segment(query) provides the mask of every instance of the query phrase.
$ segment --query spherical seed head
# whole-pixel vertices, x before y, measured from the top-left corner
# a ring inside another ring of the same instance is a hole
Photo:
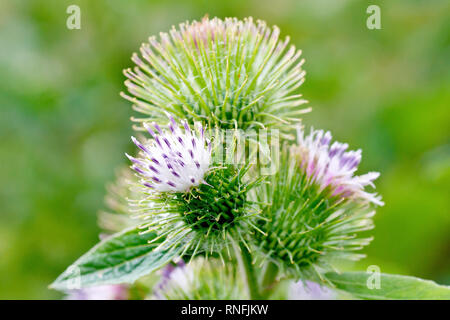
[[[132,59],[137,67],[123,71],[128,79],[125,83],[130,95],[122,95],[134,104],[134,109],[148,116],[144,121],[159,121],[165,110],[179,117],[188,119],[189,123],[199,120],[221,128],[237,128],[242,129],[278,126],[285,129],[285,124],[297,122],[302,114],[309,110],[298,107],[305,102],[297,92],[304,79],[304,73],[301,68],[300,52],[293,46],[288,47],[289,39],[279,40],[279,31],[277,27],[270,28],[262,21],[254,22],[251,17],[242,21],[235,18],[215,19],[204,18],[201,22],[187,22],[179,25],[178,29],[174,27],[169,33],[161,33],[158,41],[155,37],[149,37],[149,42],[142,45],[140,52],[141,56],[133,55]],[[143,119],[136,119],[140,124]]]
[[[260,202],[269,203],[260,215],[267,220],[260,220],[259,227],[266,235],[257,233],[256,241],[264,259],[269,259],[278,265],[286,274],[290,274],[297,278],[311,278],[315,280],[322,280],[324,271],[332,269],[332,263],[336,260],[344,259],[357,260],[364,256],[355,252],[371,242],[371,238],[361,237],[359,233],[373,228],[372,217],[375,213],[372,207],[381,202],[378,196],[371,195],[365,192],[360,179],[353,177],[354,167],[359,161],[358,153],[344,153],[342,144],[332,144],[331,151],[327,148],[331,139],[331,134],[314,130],[307,138],[300,137],[299,145],[283,149],[279,171],[271,177],[271,182],[263,187],[263,191],[258,193]],[[334,146],[338,146],[339,152],[335,152]]]

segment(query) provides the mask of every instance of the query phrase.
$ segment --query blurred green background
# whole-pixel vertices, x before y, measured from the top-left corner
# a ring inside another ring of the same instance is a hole
[[[373,242],[365,251],[370,256],[352,267],[364,270],[371,264],[378,264],[382,271],[414,275],[450,284],[450,1],[384,1],[264,0],[190,1],[99,1],[53,0],[39,1],[2,0],[0,6],[0,298],[47,299],[60,298],[62,294],[47,289],[47,285],[72,262],[97,242],[99,229],[96,225],[96,212],[103,207],[104,185],[113,179],[116,166],[127,163],[123,152],[132,150],[129,138],[132,132],[129,118],[132,114],[130,104],[118,96],[124,90],[122,69],[131,66],[130,57],[148,37],[186,20],[199,19],[207,13],[210,17],[251,16],[279,26],[303,52],[307,76],[302,91],[314,111],[305,116],[305,124],[332,130],[336,139],[349,142],[352,148],[363,148],[362,172],[373,170],[382,172],[377,185],[386,205],[378,210]],[[382,30],[367,30],[368,4],[378,4],[381,8]],[[68,30],[66,9],[72,3],[81,7],[81,30]]]

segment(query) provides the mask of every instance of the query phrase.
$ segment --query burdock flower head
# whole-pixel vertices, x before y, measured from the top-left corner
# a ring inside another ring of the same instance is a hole
[[[303,128],[299,127],[297,130],[298,138],[298,146],[294,146],[292,150],[301,160],[300,165],[307,175],[310,181],[320,186],[321,189],[330,188],[333,196],[339,196],[345,198],[352,198],[358,200],[371,202],[378,205],[384,205],[380,197],[373,193],[369,193],[363,190],[368,185],[374,187],[373,181],[379,176],[379,172],[370,172],[364,175],[358,176],[354,175],[361,160],[361,149],[354,151],[347,151],[348,145],[347,143],[334,142],[330,145],[332,137],[330,131],[316,130],[312,129],[309,135],[305,137]]]
[[[159,236],[152,241],[162,240],[160,247],[174,247],[183,248],[182,256],[186,254],[192,257],[201,252],[223,254],[219,251],[225,248],[232,238],[244,240],[255,225],[253,221],[257,212],[257,206],[246,197],[261,179],[250,181],[244,177],[249,168],[248,165],[222,164],[214,162],[212,143],[206,137],[205,127],[198,123],[193,130],[185,120],[180,127],[171,115],[167,115],[170,120],[165,130],[157,124],[143,124],[153,139],[146,141],[139,141],[132,136],[133,141],[141,151],[137,157],[127,156],[132,162],[140,182],[142,195],[141,199],[129,199],[135,217],[142,219],[141,229],[145,232],[156,232]]]
[[[272,178],[271,184],[264,188],[259,200],[269,204],[264,209],[262,214],[268,221],[260,220],[260,229],[268,236],[257,235],[264,262],[268,259],[277,265],[286,274],[290,274],[297,278],[323,279],[324,272],[333,268],[331,263],[337,259],[346,259],[357,260],[364,256],[355,252],[370,242],[371,238],[358,237],[358,233],[373,228],[372,217],[374,213],[373,205],[382,205],[380,197],[364,190],[367,185],[373,186],[372,182],[379,173],[371,173],[361,176],[354,176],[361,158],[361,151],[346,151],[348,145],[337,142],[331,143],[331,133],[312,130],[308,136],[304,136],[303,129],[299,129],[298,145],[284,148],[279,170]]]
[[[161,33],[158,40],[151,36],[148,43],[144,43],[140,50],[141,57],[134,53],[132,59],[137,67],[123,71],[128,78],[126,85],[130,94],[121,94],[133,103],[135,110],[145,115],[145,119],[133,119],[140,123],[144,121],[160,121],[166,111],[180,118],[186,118],[191,123],[198,121],[222,128],[237,128],[241,129],[275,127],[285,128],[286,124],[298,122],[301,115],[309,110],[298,107],[305,102],[297,91],[304,78],[304,72],[301,68],[303,62],[300,58],[301,52],[293,46],[288,47],[289,37],[282,41],[278,38],[280,34],[278,27],[269,28],[263,21],[254,22],[251,17],[242,21],[235,18],[215,19],[204,18],[201,22],[187,22],[171,29],[169,33]]]

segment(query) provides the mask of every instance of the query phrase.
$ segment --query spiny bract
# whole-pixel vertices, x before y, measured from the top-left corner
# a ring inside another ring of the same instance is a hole
[[[310,111],[298,107],[306,102],[297,91],[304,79],[304,72],[301,68],[303,62],[300,58],[301,52],[292,45],[288,48],[289,38],[280,41],[278,27],[269,28],[263,21],[254,22],[251,17],[241,21],[235,18],[226,18],[225,20],[204,18],[201,22],[184,23],[179,25],[179,29],[174,28],[168,33],[160,33],[159,41],[154,37],[149,37],[149,43],[144,43],[140,49],[141,57],[134,53],[132,59],[138,67],[123,71],[128,78],[125,83],[131,95],[121,94],[133,103],[135,109],[147,117],[133,120],[139,123],[147,121],[159,121],[166,111],[178,117],[188,119],[189,123],[200,120],[205,124],[222,128],[237,128],[242,129],[276,127],[284,128],[286,124],[299,122],[301,114]]]

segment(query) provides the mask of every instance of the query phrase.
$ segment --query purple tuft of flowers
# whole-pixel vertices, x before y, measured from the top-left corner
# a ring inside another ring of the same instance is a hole
[[[301,161],[300,165],[306,172],[311,181],[319,184],[322,190],[328,187],[331,188],[333,196],[337,196],[355,199],[373,203],[377,205],[384,205],[380,196],[374,193],[369,193],[364,190],[366,186],[376,187],[372,182],[379,176],[379,172],[370,172],[366,174],[358,176],[355,173],[361,160],[361,150],[351,151],[347,151],[348,147],[346,143],[335,142],[331,143],[332,137],[330,131],[316,130],[312,129],[309,135],[305,136],[303,128],[297,128],[298,142],[298,146],[294,147],[295,152],[299,154]]]
[[[148,123],[144,123],[144,126],[153,139],[143,144],[134,137],[130,138],[141,151],[138,157],[127,156],[133,164],[131,168],[138,173],[144,186],[159,192],[184,192],[188,190],[192,187],[204,183],[204,176],[210,167],[211,161],[211,147],[210,142],[206,139],[204,126],[196,122],[195,130],[191,130],[186,120],[182,123],[183,131],[178,125],[174,118],[168,114],[170,121],[167,127],[171,130],[165,131],[155,122],[151,127]]]

